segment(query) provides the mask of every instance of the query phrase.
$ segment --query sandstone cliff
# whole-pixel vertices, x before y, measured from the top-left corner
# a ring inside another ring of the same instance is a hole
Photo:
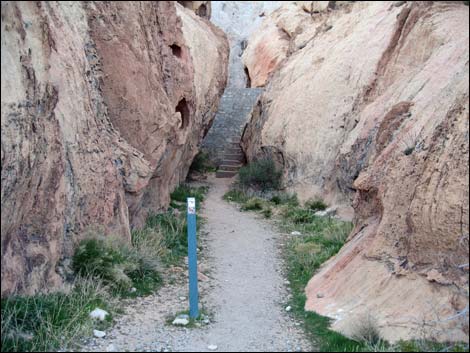
[[[2,2],[1,95],[1,211],[2,295],[14,292],[30,293],[47,288],[56,288],[61,282],[61,264],[69,255],[87,227],[98,225],[110,233],[129,239],[131,227],[141,225],[148,213],[164,209],[168,205],[170,191],[185,178],[190,164],[206,131],[210,126],[227,78],[228,44],[223,33],[210,23],[174,2]]]
[[[370,313],[377,319],[383,334],[388,340],[415,337],[425,331],[426,336],[442,340],[468,340],[468,314],[458,319],[445,320],[468,308],[469,128],[469,10],[463,3],[427,2],[338,2],[309,11],[305,10],[305,1],[301,4],[287,4],[266,19],[262,29],[250,41],[243,57],[253,84],[266,86],[266,91],[253,111],[252,118],[244,132],[243,145],[249,161],[268,154],[283,168],[285,185],[304,198],[319,196],[340,207],[344,215],[349,215],[349,206],[353,205],[355,228],[341,252],[325,264],[308,284],[306,309],[334,318],[333,328],[349,334],[355,321]]]

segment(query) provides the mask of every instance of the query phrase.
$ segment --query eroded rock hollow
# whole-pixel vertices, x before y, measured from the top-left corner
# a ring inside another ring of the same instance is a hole
[[[61,270],[63,260],[67,258],[88,228],[99,225],[104,233],[129,239],[131,229],[142,225],[148,213],[163,210],[169,204],[169,192],[184,179],[201,141],[210,126],[227,79],[228,43],[223,32],[206,20],[208,13],[199,16],[175,2],[158,2],[2,2],[1,88],[1,209],[2,295],[16,292],[27,293],[56,288],[62,283]]]
[[[286,188],[297,192],[302,198],[319,197],[339,207],[340,215],[354,218],[355,227],[344,248],[321,268],[308,284],[306,309],[334,318],[334,328],[349,335],[355,322],[368,315],[375,316],[385,338],[392,341],[402,338],[418,338],[420,332],[438,340],[468,340],[468,315],[458,315],[468,309],[469,151],[469,9],[463,2],[302,2],[286,4],[266,18],[259,31],[249,39],[243,58],[248,69],[252,85],[266,87],[244,132],[243,145],[249,161],[266,156],[274,159],[283,172]]]

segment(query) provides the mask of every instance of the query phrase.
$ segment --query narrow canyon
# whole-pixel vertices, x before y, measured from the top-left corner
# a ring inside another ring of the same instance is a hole
[[[281,192],[298,197],[300,203],[323,199],[338,220],[354,224],[342,248],[321,265],[305,287],[305,312],[314,312],[331,319],[331,329],[352,338],[354,323],[373,313],[384,340],[392,343],[402,340],[414,340],[424,328],[438,342],[469,342],[469,7],[466,1],[263,1],[257,2],[227,1],[110,1],[3,1],[1,13],[1,298],[57,292],[73,280],[71,258],[82,240],[95,231],[131,244],[134,231],[145,229],[148,218],[175,208],[171,193],[191,178],[198,156],[206,155],[215,173],[209,177],[196,174],[195,180],[209,180],[211,189],[204,212],[208,257],[213,256],[218,287],[207,295],[224,308],[210,335],[220,340],[234,332],[245,342],[229,341],[225,349],[269,350],[270,328],[278,331],[273,339],[276,350],[311,349],[297,326],[284,317],[284,310],[273,309],[274,318],[266,330],[259,329],[282,295],[281,259],[272,240],[277,239],[276,230],[264,228],[263,220],[238,213],[222,199],[231,182],[237,184],[239,168],[265,160],[272,161],[280,176]],[[192,347],[178,343],[178,350],[205,349],[208,341],[191,332]],[[246,327],[233,329],[223,318],[233,314]],[[232,313],[229,303],[235,303],[244,316]],[[234,280],[223,288],[224,274]],[[243,250],[258,233],[249,251]],[[240,234],[230,236],[231,229],[240,229]],[[259,295],[249,306],[242,304]],[[166,305],[157,298],[153,305]],[[124,345],[126,336],[115,340]],[[225,251],[238,259],[225,257]]]

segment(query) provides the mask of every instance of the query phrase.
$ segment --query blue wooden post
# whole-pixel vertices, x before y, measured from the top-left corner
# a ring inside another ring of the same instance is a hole
[[[199,315],[198,304],[198,300],[197,255],[196,225],[196,203],[195,198],[187,198],[187,223],[188,245],[188,255],[189,277],[189,292],[190,314],[190,318],[197,318]]]

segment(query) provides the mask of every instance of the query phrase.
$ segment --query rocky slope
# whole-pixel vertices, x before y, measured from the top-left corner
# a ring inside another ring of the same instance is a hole
[[[169,193],[185,176],[204,134],[210,126],[227,78],[228,44],[224,34],[210,23],[174,2],[2,2],[1,101],[1,201],[2,295],[14,292],[31,293],[41,289],[58,287],[61,282],[64,263],[88,228],[98,226],[106,233],[129,239],[131,227],[141,225],[148,213],[164,209],[169,201]]]
[[[249,42],[244,57],[253,85],[266,85],[266,91],[253,111],[252,118],[244,132],[243,145],[249,161],[267,155],[273,158],[283,170],[286,188],[296,191],[303,199],[318,196],[335,205],[348,217],[353,206],[355,227],[345,247],[316,274],[308,285],[306,309],[335,318],[334,328],[350,335],[356,323],[369,314],[376,319],[384,337],[391,340],[421,336],[443,340],[468,340],[468,323],[469,139],[469,9],[461,2],[398,2],[322,2],[306,8],[305,3],[285,5],[266,19],[262,29]],[[468,314],[447,320],[463,310]]]

